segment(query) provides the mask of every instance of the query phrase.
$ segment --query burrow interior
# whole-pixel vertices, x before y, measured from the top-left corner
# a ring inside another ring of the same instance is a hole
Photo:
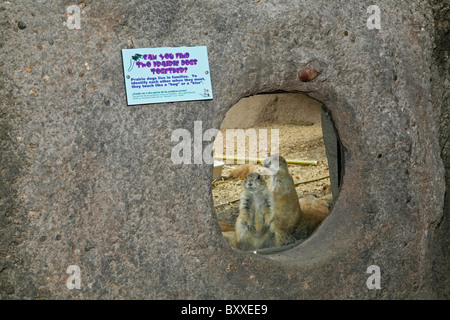
[[[216,159],[227,153],[227,129],[242,129],[246,130],[252,128],[256,130],[259,144],[260,137],[268,140],[268,153],[271,154],[270,145],[271,129],[278,129],[279,141],[279,152],[288,162],[288,169],[294,181],[296,191],[303,211],[308,204],[309,214],[313,214],[317,222],[317,227],[313,230],[294,233],[289,244],[284,242],[284,246],[298,244],[305,240],[315,231],[331,212],[334,203],[338,195],[338,189],[333,185],[333,193],[331,185],[329,167],[322,126],[323,121],[326,110],[322,104],[304,94],[296,93],[274,93],[256,95],[244,98],[229,109],[221,125],[222,145],[215,141],[213,154]],[[239,214],[240,197],[243,190],[242,182],[247,172],[243,165],[231,160],[226,159],[219,177],[215,171],[212,181],[212,190],[215,210],[222,229],[224,224],[233,227]],[[244,143],[245,155],[239,154],[238,141],[234,143],[234,154],[239,157],[251,157],[248,146],[250,140],[246,139]],[[316,165],[306,165],[290,164],[290,160],[312,161]],[[306,200],[316,199],[321,208],[312,206],[311,202]],[[261,129],[267,129],[268,137],[258,134]],[[324,213],[324,204],[328,210]],[[259,162],[257,166],[263,166]],[[243,169],[241,173],[239,168]]]

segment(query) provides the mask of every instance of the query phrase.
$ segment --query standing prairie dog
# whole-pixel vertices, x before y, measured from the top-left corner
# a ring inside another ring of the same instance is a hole
[[[243,183],[243,192],[241,196],[240,211],[235,227],[236,240],[238,248],[244,250],[252,250],[273,247],[281,245],[281,239],[277,232],[273,231],[273,199],[271,193],[268,189],[265,180],[259,173],[254,172],[247,175]]]
[[[301,210],[293,179],[288,170],[287,162],[282,156],[276,155],[272,155],[264,160],[264,166],[271,171],[271,175],[269,181],[268,188],[273,195],[274,207],[274,230],[281,235],[283,242],[287,242],[291,240],[291,236],[301,220]]]

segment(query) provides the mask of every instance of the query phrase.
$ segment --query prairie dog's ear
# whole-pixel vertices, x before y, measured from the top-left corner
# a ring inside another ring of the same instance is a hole
[[[263,162],[263,166],[267,168],[269,168],[271,164],[271,157],[266,158]]]
[[[280,163],[282,167],[286,167],[287,166],[286,162],[284,158],[278,154],[274,154],[276,155],[272,155],[264,160],[263,163],[264,167],[268,169],[268,171],[265,175],[274,175],[278,172],[280,168]]]
[[[270,156],[263,161],[263,165],[266,167],[270,167],[274,162],[276,163],[285,162],[285,160],[282,156],[278,154],[275,154]]]

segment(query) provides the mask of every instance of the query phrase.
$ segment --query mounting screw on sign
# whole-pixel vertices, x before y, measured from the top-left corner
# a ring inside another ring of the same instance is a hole
[[[372,273],[372,275],[367,279],[366,284],[368,289],[381,289],[381,276],[380,267],[376,265],[370,265],[367,269],[366,273]]]

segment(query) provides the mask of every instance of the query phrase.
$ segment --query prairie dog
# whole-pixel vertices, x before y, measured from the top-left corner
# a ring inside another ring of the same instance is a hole
[[[322,195],[324,196],[329,194],[332,193],[331,188],[332,187],[328,184],[324,186],[323,185],[322,191]]]
[[[269,169],[272,173],[269,180],[268,188],[273,195],[274,207],[274,229],[281,235],[283,242],[287,242],[291,240],[291,236],[301,220],[301,211],[297,194],[292,176],[290,175],[286,161],[283,157],[277,154],[269,157],[264,160],[264,166]],[[278,166],[276,166],[276,161],[278,157]]]
[[[273,200],[271,192],[268,189],[265,180],[259,173],[254,172],[247,175],[243,183],[243,192],[241,196],[240,212],[236,222],[235,228],[237,247],[243,250],[253,250],[277,246],[281,246],[281,239],[277,232],[273,231]]]
[[[222,232],[234,231],[234,226],[232,226],[232,225],[228,223],[223,221],[219,221],[219,225],[221,229]]]
[[[302,213],[302,219],[298,229],[301,229],[309,234],[313,232],[329,214],[329,210],[328,203],[324,200],[318,199],[311,195],[309,195],[299,200]]]
[[[245,164],[237,166],[234,170],[233,168],[232,172],[229,174],[228,178],[238,178],[242,180],[244,180],[247,175],[248,174],[255,171],[259,168],[259,166],[255,164]]]
[[[232,245],[235,247],[237,247],[235,230],[234,226],[228,223],[223,221],[219,221],[219,223],[222,233],[223,237]]]
[[[321,195],[320,199],[330,202],[332,202],[333,198],[333,196],[331,191],[331,187],[328,183],[327,185],[323,186],[322,191],[322,197]]]
[[[234,230],[232,231],[223,231],[222,234],[223,236],[232,246],[237,247],[236,234]]]

